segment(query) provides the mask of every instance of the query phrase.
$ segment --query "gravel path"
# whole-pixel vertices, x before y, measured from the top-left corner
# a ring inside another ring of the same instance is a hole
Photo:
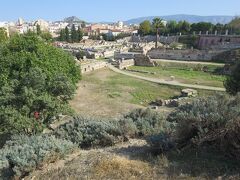
[[[200,85],[187,84],[176,82],[178,81],[168,81],[161,79],[152,78],[148,77],[145,77],[137,75],[127,72],[120,70],[111,65],[108,65],[108,66],[112,71],[125,75],[139,79],[140,79],[151,82],[161,84],[177,86],[185,87],[190,88],[199,89],[215,91],[219,91],[223,92],[227,90],[224,88],[215,87]]]

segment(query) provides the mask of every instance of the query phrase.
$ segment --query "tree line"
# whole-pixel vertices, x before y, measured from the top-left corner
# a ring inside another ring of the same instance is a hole
[[[79,26],[77,30],[75,26],[76,25],[72,25],[71,29],[69,30],[68,26],[67,28],[66,26],[64,30],[63,28],[60,32],[60,34],[58,40],[61,41],[65,41],[70,43],[79,42],[81,41],[83,37],[83,33],[80,27]]]
[[[239,24],[240,26],[240,19],[236,17],[233,21],[228,24],[223,24],[217,23],[219,24],[214,24],[207,22],[192,23],[192,24],[186,21],[178,21],[180,22],[175,21],[171,21],[167,22],[166,26],[162,27],[160,31],[160,34],[165,35],[175,35],[180,33],[184,35],[188,35],[190,34],[202,32],[203,33],[209,32],[209,34],[214,34],[216,30],[219,34],[225,34],[226,30],[228,30],[230,34],[240,34],[240,29]],[[144,35],[151,35],[156,34],[156,28],[154,28],[153,22],[151,23],[150,21],[146,20],[141,23],[139,29],[139,34],[143,36]]]

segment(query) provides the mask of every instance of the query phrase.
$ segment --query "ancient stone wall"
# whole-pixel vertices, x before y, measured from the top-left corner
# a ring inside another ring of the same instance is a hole
[[[134,66],[135,62],[134,64],[134,59],[129,59],[125,60],[118,60],[114,62],[112,62],[112,66],[113,65],[118,68],[121,69],[126,69],[131,66]]]
[[[210,48],[219,49],[232,49],[236,48],[236,46],[240,47],[240,36],[236,36],[220,35],[203,35],[199,37],[198,48],[201,49],[206,49]]]
[[[125,52],[123,53],[117,52],[114,53],[114,58],[115,60],[130,59],[134,59],[134,57],[136,53],[132,52]]]
[[[135,43],[144,42],[149,42],[147,43],[151,42],[156,41],[156,36],[152,35],[149,35],[147,36],[142,37],[138,36],[132,36],[131,41],[132,42],[137,42]],[[170,44],[174,42],[178,42],[178,40],[179,36],[160,36],[159,38],[159,42],[166,44]]]
[[[82,74],[93,71],[99,69],[103,68],[107,66],[107,63],[102,61],[88,61],[90,62],[85,62],[81,63],[81,72]]]
[[[155,59],[161,59],[180,60],[184,60],[203,61],[209,61],[213,59],[211,58],[224,51],[218,51],[196,50],[179,50],[161,49],[151,49],[147,54],[150,58]]]

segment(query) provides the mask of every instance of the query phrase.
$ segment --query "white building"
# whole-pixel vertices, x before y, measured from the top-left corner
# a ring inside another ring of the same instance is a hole
[[[117,24],[117,25],[119,29],[123,29],[124,23],[122,21],[118,21]]]
[[[41,29],[41,30],[46,31],[48,31],[49,27],[49,23],[47,21],[40,19],[38,20],[34,23],[35,26],[39,25]]]

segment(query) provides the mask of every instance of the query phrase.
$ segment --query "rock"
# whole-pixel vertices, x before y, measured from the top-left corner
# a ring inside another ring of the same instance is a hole
[[[175,76],[171,76],[170,75],[171,81],[175,80]]]
[[[157,110],[158,108],[158,106],[153,106],[150,108]]]
[[[178,107],[179,106],[179,102],[178,99],[175,99],[171,100],[169,104],[168,105],[168,106],[173,107]]]
[[[183,89],[181,92],[182,97],[193,97],[197,96],[197,90],[191,89]]]
[[[165,100],[161,99],[157,99],[155,103],[157,106],[164,106],[165,104]]]

